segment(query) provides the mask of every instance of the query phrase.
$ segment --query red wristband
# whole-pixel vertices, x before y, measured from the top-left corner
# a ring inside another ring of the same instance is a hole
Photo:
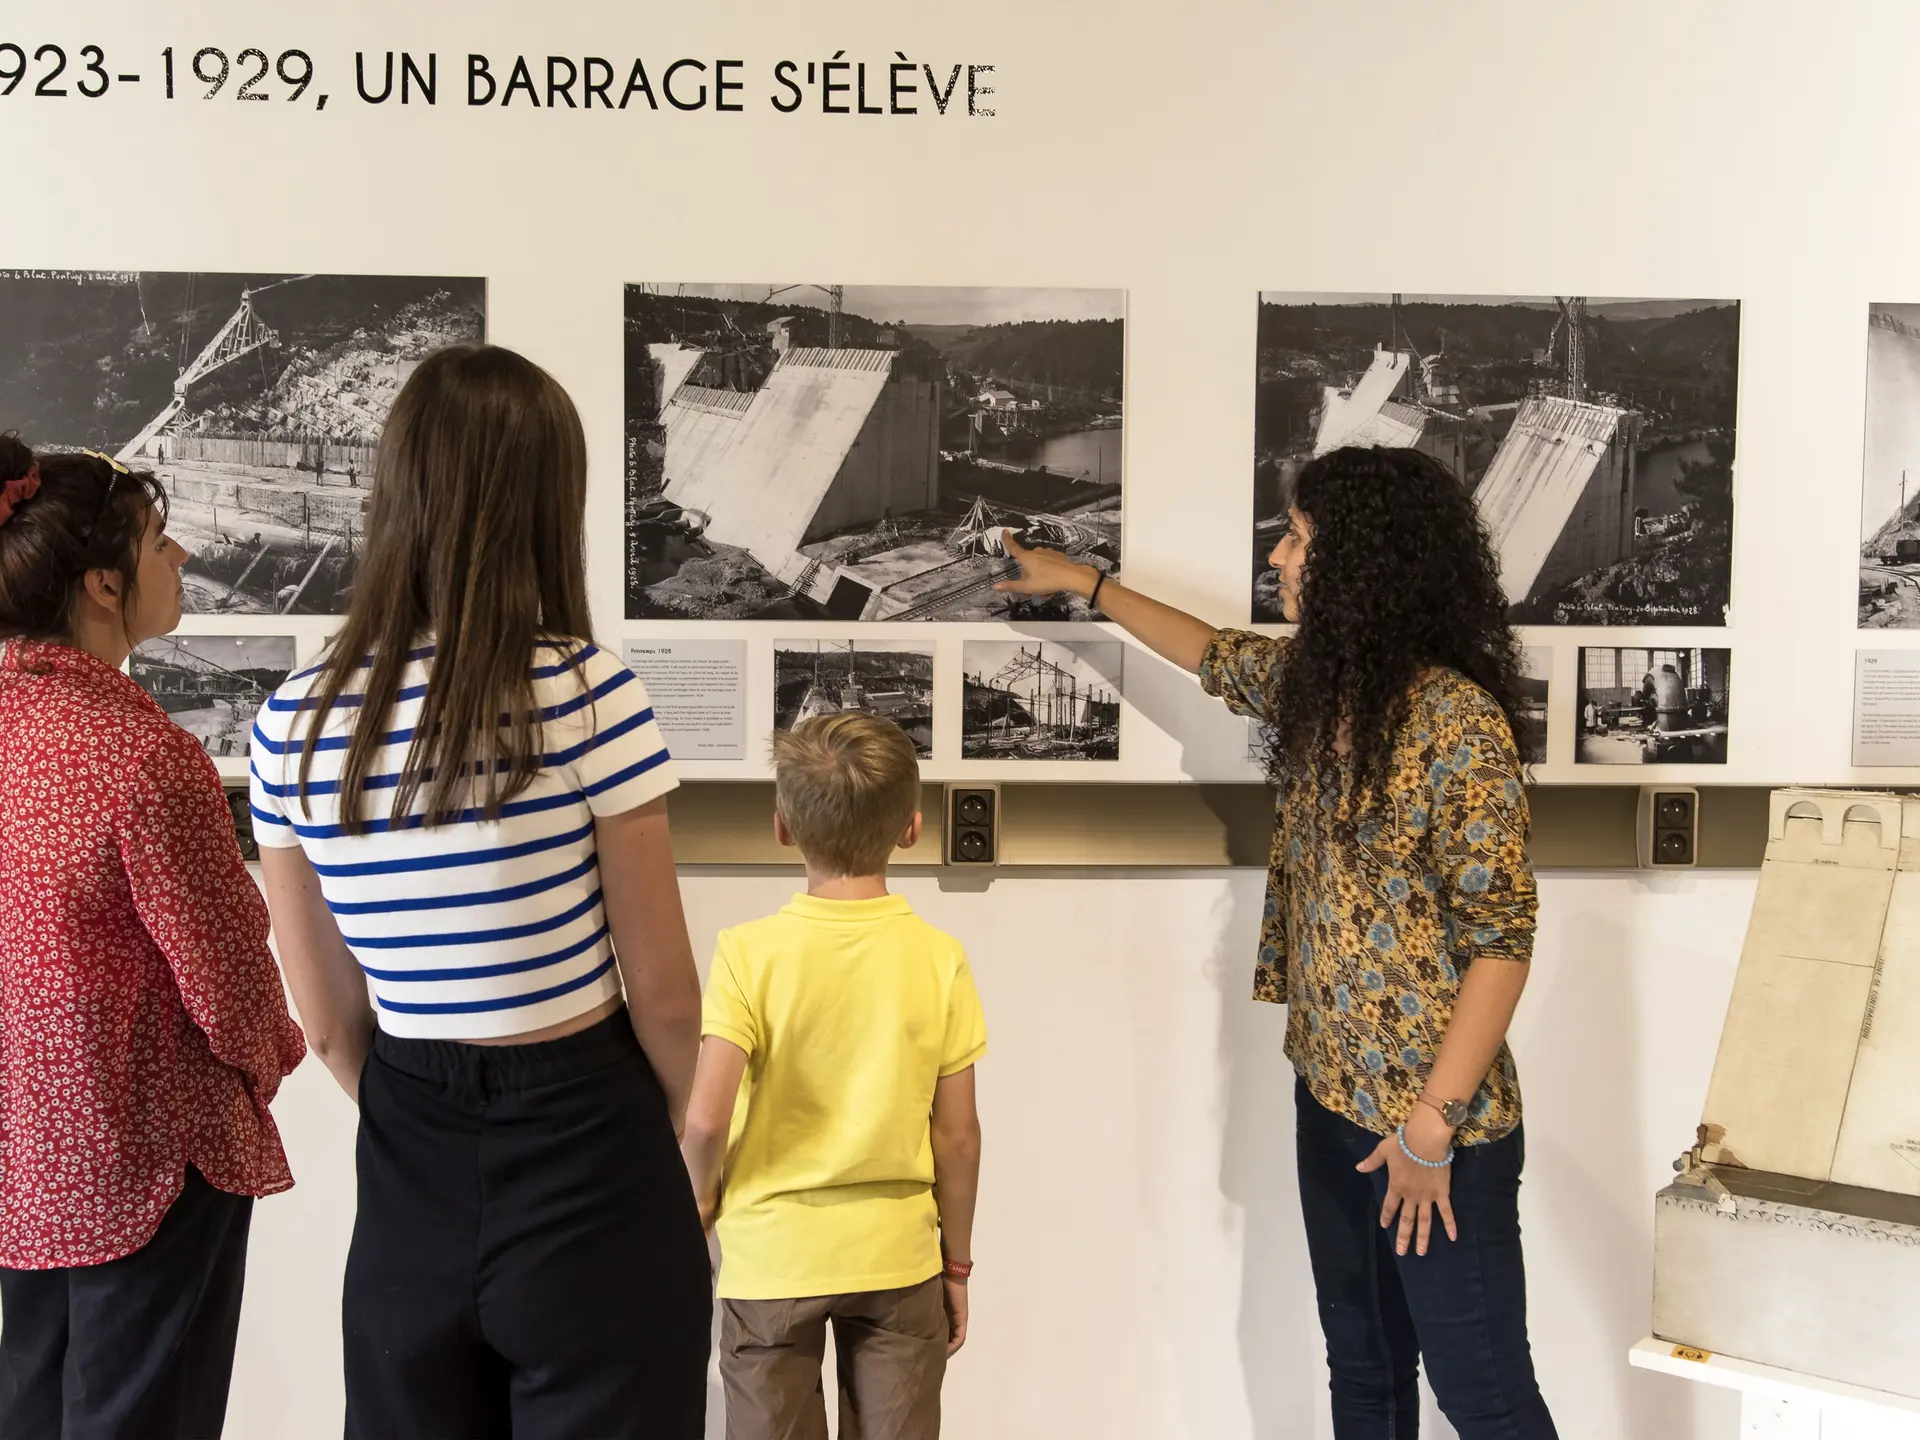
[[[951,1260],[945,1260],[943,1266],[943,1273],[946,1277],[964,1282],[968,1280],[974,1267],[972,1262],[963,1262]]]

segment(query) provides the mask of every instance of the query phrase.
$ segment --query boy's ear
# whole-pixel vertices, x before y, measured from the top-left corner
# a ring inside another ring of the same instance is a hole
[[[780,846],[790,848],[794,847],[796,843],[782,815],[777,809],[773,815],[773,827],[776,841]]]
[[[923,814],[916,810],[905,830],[897,848],[904,850],[910,850],[919,842],[923,828]]]

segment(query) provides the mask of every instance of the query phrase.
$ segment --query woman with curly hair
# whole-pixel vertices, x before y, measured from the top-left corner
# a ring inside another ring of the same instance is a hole
[[[1464,1440],[1536,1440],[1556,1433],[1535,1379],[1527,1337],[1517,1198],[1524,1151],[1519,1088],[1505,1033],[1529,973],[1537,897],[1528,856],[1520,661],[1490,541],[1463,486],[1435,460],[1413,450],[1344,448],[1311,461],[1298,474],[1285,531],[1271,554],[1291,639],[1213,627],[1052,551],[1007,544],[1021,571],[999,587],[1017,594],[1076,593],[1268,733],[1277,813],[1254,994],[1289,1007],[1286,1049],[1294,1067],[1299,1188],[1329,1365],[1337,1440],[1416,1436],[1420,1360],[1441,1408]]]

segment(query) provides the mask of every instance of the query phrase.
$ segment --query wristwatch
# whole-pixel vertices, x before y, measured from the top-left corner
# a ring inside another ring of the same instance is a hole
[[[1442,1101],[1424,1093],[1418,1097],[1421,1101],[1436,1109],[1450,1128],[1457,1129],[1464,1124],[1469,1117],[1469,1102],[1464,1100],[1452,1100]]]

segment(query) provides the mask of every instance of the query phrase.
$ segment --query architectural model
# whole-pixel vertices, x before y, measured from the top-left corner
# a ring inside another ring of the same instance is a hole
[[[1770,838],[1696,1143],[1656,1202],[1655,1334],[1667,1340],[1920,1398],[1920,1149],[1920,802],[1872,792],[1781,790],[1770,799]]]

